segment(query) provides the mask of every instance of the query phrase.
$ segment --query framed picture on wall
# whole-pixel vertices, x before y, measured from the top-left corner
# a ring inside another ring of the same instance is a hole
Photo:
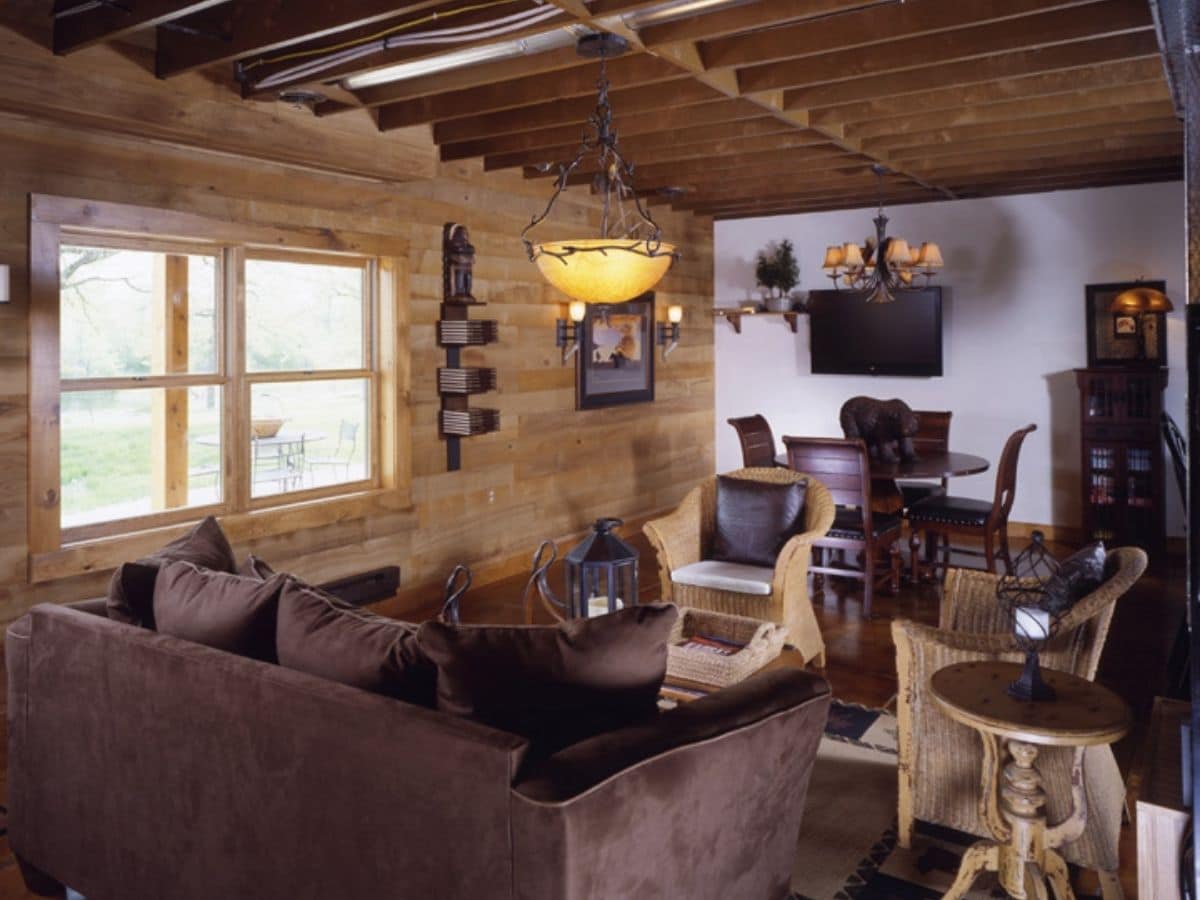
[[[654,401],[654,351],[655,297],[652,291],[627,302],[610,304],[589,304],[586,317],[580,324],[580,348],[576,384],[576,409],[590,409]]]
[[[1162,280],[1087,285],[1085,289],[1086,301],[1087,353],[1088,367],[1161,367],[1167,364],[1166,330],[1163,314],[1145,314],[1138,316],[1115,314],[1111,311],[1111,305],[1116,296],[1125,290],[1138,286],[1149,287],[1166,293],[1166,283]]]

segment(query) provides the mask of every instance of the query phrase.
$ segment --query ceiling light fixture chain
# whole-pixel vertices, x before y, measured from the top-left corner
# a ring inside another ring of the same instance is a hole
[[[545,254],[565,262],[568,257],[580,252],[597,252],[603,254],[615,250],[651,257],[674,254],[672,249],[664,249],[660,227],[642,203],[633,188],[634,168],[620,153],[609,93],[611,86],[607,71],[607,58],[616,52],[606,47],[599,50],[585,51],[599,56],[600,72],[597,82],[597,105],[587,121],[578,152],[569,163],[560,164],[554,190],[548,203],[540,215],[535,216],[522,231],[521,238],[530,261]],[[570,177],[590,155],[597,159],[597,173],[593,182],[594,191],[602,197],[600,238],[621,242],[610,244],[589,243],[587,248],[570,242],[554,247],[536,244],[528,234],[550,215],[560,194],[567,189]],[[629,200],[636,207],[639,221],[625,229],[627,218],[622,205]],[[620,234],[614,234],[614,200],[617,219],[622,227]],[[644,237],[638,237],[639,229],[647,232]],[[636,239],[637,245],[630,246],[630,239]]]

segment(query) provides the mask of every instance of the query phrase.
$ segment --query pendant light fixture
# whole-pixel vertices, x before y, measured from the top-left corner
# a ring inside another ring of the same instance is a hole
[[[561,164],[553,193],[543,212],[533,218],[520,235],[529,258],[551,284],[575,301],[616,303],[630,300],[652,289],[666,273],[677,254],[673,245],[662,240],[661,230],[634,192],[633,167],[619,152],[609,99],[606,60],[626,52],[629,44],[617,34],[599,33],[583,36],[576,46],[580,57],[600,59],[597,108],[590,118],[578,153],[570,163]],[[529,233],[549,216],[559,196],[566,190],[569,178],[588,156],[597,161],[593,190],[602,200],[601,223],[599,236],[535,242]]]
[[[896,300],[892,292],[919,289],[928,286],[930,280],[944,264],[940,249],[935,242],[926,242],[911,248],[905,239],[886,236],[887,219],[883,211],[883,176],[889,172],[885,167],[877,164],[871,167],[877,178],[879,194],[878,214],[874,220],[876,234],[874,239],[868,238],[861,248],[852,242],[828,247],[822,267],[837,289],[844,287],[867,294],[868,303],[887,303]],[[914,275],[925,276],[925,285],[914,284]]]

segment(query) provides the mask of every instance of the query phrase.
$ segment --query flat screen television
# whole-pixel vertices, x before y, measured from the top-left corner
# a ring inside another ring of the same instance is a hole
[[[930,287],[921,290],[897,292],[895,302],[882,304],[867,303],[865,295],[859,292],[828,290],[816,290],[809,293],[811,371],[815,374],[857,374],[911,376],[939,376],[943,375],[941,287]]]

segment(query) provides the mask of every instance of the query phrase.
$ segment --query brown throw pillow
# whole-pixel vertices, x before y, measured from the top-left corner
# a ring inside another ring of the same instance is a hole
[[[419,646],[437,667],[437,709],[527,737],[540,752],[552,752],[590,736],[655,716],[657,697],[666,672],[668,638],[678,613],[673,605],[639,605],[601,617],[571,621],[555,626],[454,626],[439,622],[423,623],[418,634]]]
[[[266,581],[207,569],[189,562],[170,562],[160,569],[155,583],[153,604],[157,630],[161,633],[273,663],[277,660],[275,644],[276,621],[279,596],[287,579],[283,574]]]
[[[250,553],[237,569],[237,574],[244,577],[257,578],[265,581],[277,574],[272,567],[259,557]]]
[[[1051,612],[1057,615],[1065,614],[1078,601],[1098,588],[1106,578],[1107,550],[1101,540],[1088,545],[1060,562],[1058,571],[1046,584],[1044,606]]]
[[[206,518],[185,535],[169,543],[161,549],[132,563],[127,563],[118,568],[110,581],[107,600],[108,618],[124,623],[155,629],[154,602],[155,581],[159,570],[168,562],[186,561],[211,570],[233,573],[237,570],[236,560],[229,542],[216,519],[210,516]]]
[[[712,559],[763,567],[774,567],[778,555],[787,541],[802,529],[807,484],[803,482],[778,484],[726,476],[718,476],[716,494],[716,509]]]
[[[280,664],[289,668],[409,702],[433,707],[436,669],[418,648],[417,625],[384,617],[355,608],[320,590],[288,577],[281,595],[277,624],[276,639]]]

